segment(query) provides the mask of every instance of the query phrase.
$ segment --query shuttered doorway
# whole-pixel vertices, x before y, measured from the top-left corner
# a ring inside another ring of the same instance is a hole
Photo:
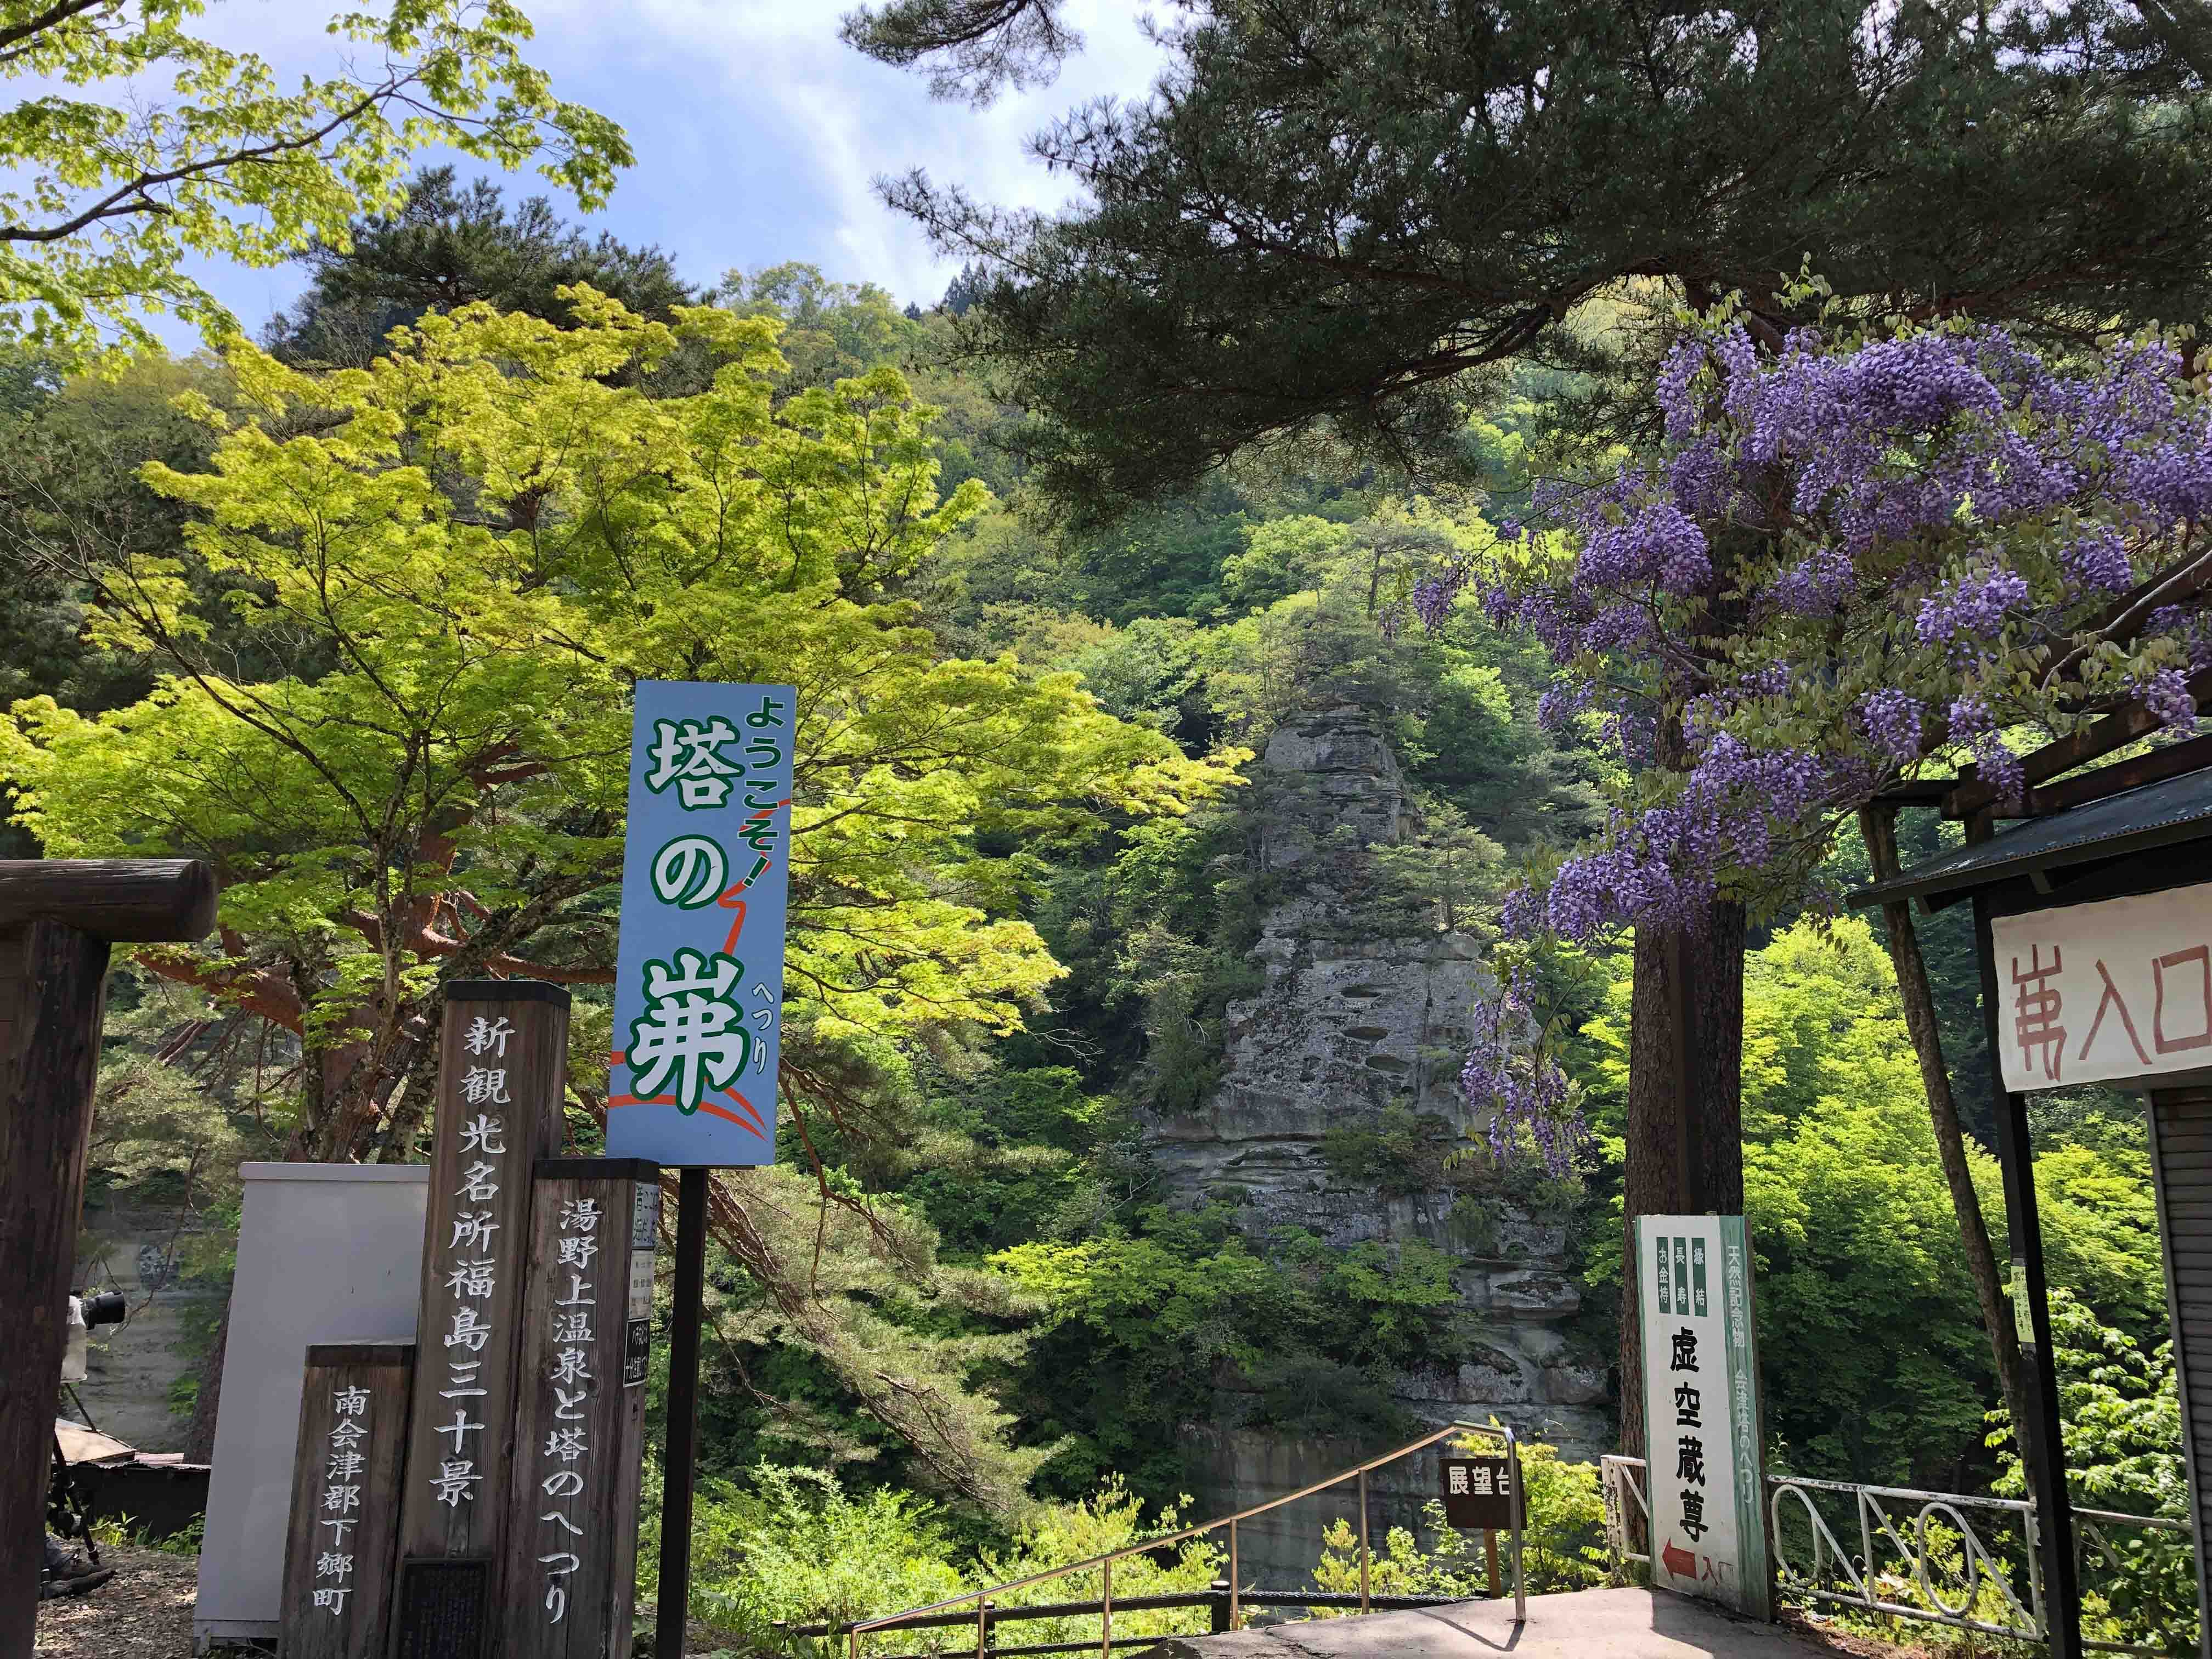
[[[2212,1455],[2212,1086],[2158,1090],[2150,1095],[2154,1175],[2167,1277],[2167,1291],[2180,1396],[2200,1607],[2212,1614],[2212,1591],[2208,1591],[2206,1538],[2212,1530],[2212,1468],[2205,1461]],[[2212,1616],[2200,1620],[2200,1653],[2212,1659]]]

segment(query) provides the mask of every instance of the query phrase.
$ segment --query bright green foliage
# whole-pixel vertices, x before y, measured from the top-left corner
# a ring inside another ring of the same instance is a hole
[[[1597,1465],[1560,1462],[1556,1448],[1541,1441],[1522,1441],[1519,1449],[1524,1501],[1522,1571],[1528,1594],[1547,1594],[1596,1587],[1607,1580],[1610,1559],[1604,1540],[1604,1510]],[[1372,1595],[1460,1596],[1510,1595],[1513,1583],[1511,1555],[1506,1537],[1498,1539],[1501,1584],[1491,1584],[1485,1553],[1478,1534],[1454,1531],[1446,1522],[1443,1503],[1431,1499],[1424,1508],[1427,1546],[1403,1527],[1393,1527],[1370,1563],[1369,1589]],[[1350,1521],[1339,1517],[1328,1528],[1312,1581],[1316,1589],[1355,1594],[1360,1586],[1358,1536]],[[1468,1436],[1452,1446],[1462,1455],[1493,1454],[1498,1442]],[[1313,1617],[1348,1617],[1344,1609],[1315,1609]]]
[[[1808,1474],[1947,1490],[1972,1490],[1980,1479],[1979,1425],[1996,1384],[1889,961],[1863,921],[1795,925],[1746,959],[1744,1063],[1745,1183],[1759,1265],[1759,1321],[1769,1425],[1787,1466]],[[2110,1132],[2098,1139],[2044,1142],[2036,1160],[2052,1275],[2129,1330],[2148,1334],[2164,1322],[2163,1294],[2146,1156],[2123,1135]],[[1626,983],[1615,981],[1612,1012],[1587,1030],[1601,1048],[1602,1083],[1592,1097],[1614,1111],[1625,1066]],[[2002,1257],[2002,1187],[1993,1157],[1970,1140],[1967,1156]],[[1592,1278],[1618,1285],[1618,1220],[1590,1245]]]
[[[2191,1510],[2172,1344],[2162,1340],[2148,1350],[2100,1321],[2071,1293],[2054,1288],[2051,1305],[2066,1464],[2074,1502],[2085,1507],[2189,1522]],[[2194,1563],[2188,1530],[2161,1532],[2107,1524],[2090,1553],[2084,1635],[2089,1639],[2155,1644],[2178,1655],[2196,1650],[2197,1632]],[[2011,1449],[2000,1449],[2003,1468],[1994,1489],[2016,1498],[2026,1491],[2022,1466]],[[2002,1410],[1992,1413],[1990,1443],[2002,1449],[2010,1436]]]
[[[698,1494],[694,1512],[690,1615],[764,1647],[777,1640],[774,1625],[850,1620],[936,1600],[959,1591],[962,1576],[951,1564],[952,1542],[930,1503],[890,1490],[849,1492],[835,1475],[817,1469],[763,1463],[750,1468],[744,1486],[714,1481]],[[638,1591],[641,1599],[657,1599],[659,1520],[657,1504],[648,1504],[640,1538]],[[659,1482],[649,1478],[646,1490],[657,1494]]]
[[[783,382],[792,390],[829,386],[884,366],[902,367],[921,344],[922,329],[902,314],[888,293],[874,283],[848,284],[828,280],[817,268],[802,263],[787,262],[748,274],[726,272],[717,297],[738,315],[775,318],[783,325],[778,344],[787,366]]]
[[[1019,1245],[994,1258],[1043,1310],[1015,1399],[1042,1434],[1073,1437],[1048,1470],[1057,1489],[1082,1491],[1116,1470],[1140,1491],[1173,1492],[1182,1474],[1181,1424],[1215,1419],[1227,1406],[1214,1391],[1224,1374],[1233,1376],[1242,1416],[1295,1431],[1390,1432],[1402,1427],[1376,1385],[1383,1376],[1449,1351],[1458,1335],[1450,1316],[1458,1302],[1447,1255],[1416,1242],[1393,1247],[1370,1241],[1342,1251],[1298,1229],[1277,1229],[1259,1249],[1237,1227],[1234,1214],[1218,1208],[1195,1213],[1155,1210],[1144,1214],[1142,1235]]]
[[[434,145],[511,169],[532,162],[591,208],[600,204],[632,155],[618,125],[551,94],[546,76],[520,56],[533,28],[514,0],[394,0],[336,13],[328,31],[377,68],[283,87],[269,63],[190,32],[206,0],[94,0],[19,12],[6,26],[5,75],[51,86],[0,113],[0,158],[14,177],[0,198],[0,301],[11,312],[10,326],[39,344],[76,354],[112,333],[140,348],[152,343],[143,315],[172,312],[215,337],[234,332],[237,324],[185,268],[193,258],[214,256],[257,266],[279,264],[318,240],[343,248],[354,215],[395,209],[410,156]]]
[[[720,1482],[702,1493],[695,1515],[691,1614],[745,1642],[766,1648],[782,1640],[774,1626],[847,1621],[892,1613],[1093,1557],[1178,1527],[1184,1516],[1172,1504],[1147,1517],[1136,1500],[1113,1482],[1084,1502],[1041,1508],[1005,1546],[970,1556],[958,1547],[948,1515],[927,1501],[890,1491],[852,1492],[833,1474],[812,1468],[760,1463],[748,1470],[745,1487]],[[1113,1587],[1115,1600],[1205,1589],[1218,1571],[1222,1552],[1211,1542],[1194,1540],[1176,1547],[1168,1564],[1144,1553],[1117,1562]],[[1095,1569],[1008,1593],[995,1602],[1002,1607],[1098,1598],[1100,1577]],[[1031,1643],[1097,1641],[1100,1620],[1095,1616],[1023,1621],[1003,1640]],[[1191,1628],[1188,1610],[1116,1610],[1113,1628],[1116,1642]],[[658,1514],[647,1512],[640,1553],[640,1595],[656,1594]],[[912,1652],[916,1633],[892,1632],[864,1639],[864,1653]],[[819,1650],[830,1656],[846,1651],[842,1638]]]
[[[1018,1534],[1011,1550],[984,1552],[972,1581],[977,1586],[1003,1582],[1092,1558],[1143,1539],[1172,1532],[1199,1517],[1190,1514],[1188,1496],[1160,1505],[1147,1522],[1143,1506],[1118,1477],[1106,1480],[1092,1495],[1075,1503],[1046,1506]],[[1123,1558],[1114,1565],[1112,1591],[1116,1602],[1147,1595],[1205,1590],[1225,1565],[1225,1551],[1218,1534],[1175,1545],[1168,1562],[1147,1554]],[[1098,1599],[1104,1587],[1101,1573],[1094,1568],[1008,1592],[999,1601],[1006,1607]],[[1122,1610],[1118,1605],[1114,1618],[1114,1642],[1192,1629],[1194,1613],[1188,1609]],[[1071,1617],[1022,1622],[1022,1643],[1069,1643],[1099,1639],[1101,1621],[1097,1617]],[[883,1644],[892,1651],[902,1650],[894,1639]]]
[[[812,1043],[880,1044],[929,1028],[1007,1030],[1057,970],[1030,926],[1003,916],[1037,853],[1094,832],[1101,809],[1179,812],[1227,775],[1098,712],[1070,676],[1030,677],[1012,662],[945,660],[882,590],[981,501],[974,486],[938,502],[926,424],[891,370],[769,405],[774,324],[692,310],[672,329],[580,292],[578,329],[477,309],[425,319],[370,368],[310,380],[245,347],[234,358],[246,395],[271,416],[301,404],[342,411],[343,424],[287,440],[258,419],[227,427],[209,472],[146,470],[156,489],[198,510],[184,556],[120,549],[81,574],[112,599],[92,622],[102,641],[165,657],[170,675],[146,702],[94,720],[46,701],[24,704],[3,754],[31,823],[55,854],[167,850],[211,855],[225,874],[226,959],[168,964],[233,997],[265,999],[351,1065],[326,1085],[348,1095],[317,1121],[372,1127],[413,1046],[406,1030],[440,974],[527,960],[557,978],[605,980],[614,940],[604,890],[617,872],[631,677],[794,680],[801,697],[789,982],[792,1025]],[[658,401],[599,377],[673,350],[681,332],[724,360],[710,392]],[[244,681],[210,648],[220,613],[191,578],[201,568],[222,579],[225,619],[314,675]]]

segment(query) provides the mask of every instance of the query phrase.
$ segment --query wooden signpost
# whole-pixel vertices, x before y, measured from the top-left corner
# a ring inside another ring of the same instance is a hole
[[[0,1659],[28,1659],[33,1650],[44,1541],[45,1495],[84,1182],[103,1017],[105,975],[112,942],[196,942],[214,927],[217,893],[211,869],[198,860],[0,860],[0,1307],[9,1334],[0,1346]]]
[[[392,1653],[399,1659],[481,1659],[491,1650],[502,1599],[500,1580],[516,1454],[516,1412],[534,1167],[561,1147],[569,995],[559,987],[534,981],[464,981],[447,986],[425,1240],[416,1371],[403,1488]]]
[[[645,1364],[658,1232],[659,1168],[641,1159],[554,1159],[537,1165],[527,1270],[514,1511],[507,1544],[502,1638],[514,1659],[598,1659],[629,1653],[642,1456]]]
[[[307,1351],[283,1582],[279,1647],[285,1659],[382,1659],[386,1645],[397,1545],[400,1489],[416,1348],[410,1342],[312,1345]]]
[[[1496,1598],[1503,1594],[1496,1536],[1499,1530],[1511,1531],[1515,1525],[1514,1459],[1505,1454],[1447,1457],[1442,1460],[1442,1497],[1448,1524],[1457,1530],[1483,1532],[1490,1595]]]

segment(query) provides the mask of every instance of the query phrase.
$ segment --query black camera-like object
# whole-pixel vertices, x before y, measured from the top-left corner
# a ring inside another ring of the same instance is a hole
[[[82,1322],[88,1328],[104,1325],[123,1323],[127,1316],[127,1299],[122,1292],[112,1291],[80,1298]]]

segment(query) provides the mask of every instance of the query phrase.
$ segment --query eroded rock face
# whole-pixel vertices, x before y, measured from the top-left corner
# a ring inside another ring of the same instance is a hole
[[[1201,1109],[1148,1125],[1149,1148],[1173,1200],[1236,1203],[1255,1232],[1297,1225],[1337,1245],[1419,1240],[1455,1257],[1454,1282],[1478,1341],[1393,1381],[1389,1395],[1407,1419],[1434,1425],[1496,1416],[1580,1459],[1595,1458],[1613,1440],[1604,1372],[1576,1358],[1565,1334],[1582,1304],[1563,1224],[1494,1200],[1476,1237],[1450,1222],[1457,1192],[1437,1171],[1433,1186],[1392,1194],[1338,1178],[1322,1150],[1331,1129],[1379,1127],[1388,1108],[1405,1107],[1459,1135],[1486,1127],[1455,1089],[1475,1002],[1493,988],[1475,939],[1456,933],[1378,933],[1347,892],[1361,850],[1410,837],[1407,782],[1379,726],[1364,710],[1339,707],[1285,727],[1269,742],[1258,779],[1267,865],[1293,873],[1297,889],[1266,916],[1254,959],[1267,973],[1264,988],[1227,1009],[1227,1072]],[[1291,1436],[1257,1425],[1194,1430],[1200,1516],[1231,1512],[1327,1476],[1378,1449],[1365,1439]],[[1247,1532],[1247,1558],[1271,1587],[1304,1583],[1319,1550],[1318,1519],[1304,1516]],[[1411,1524],[1435,1481],[1435,1463],[1425,1458],[1374,1486],[1376,1523]],[[1224,1396],[1222,1423],[1239,1421],[1237,1401]]]
[[[74,1282],[94,1292],[120,1290],[127,1297],[131,1316],[125,1324],[95,1328],[88,1346],[88,1379],[76,1386],[79,1398],[101,1430],[143,1451],[173,1450],[182,1447],[188,1420],[171,1407],[170,1389],[192,1366],[179,1350],[187,1320],[217,1310],[216,1293],[183,1277],[176,1266],[180,1237],[174,1212],[96,1203],[88,1206],[84,1223],[90,1246],[78,1261]]]

